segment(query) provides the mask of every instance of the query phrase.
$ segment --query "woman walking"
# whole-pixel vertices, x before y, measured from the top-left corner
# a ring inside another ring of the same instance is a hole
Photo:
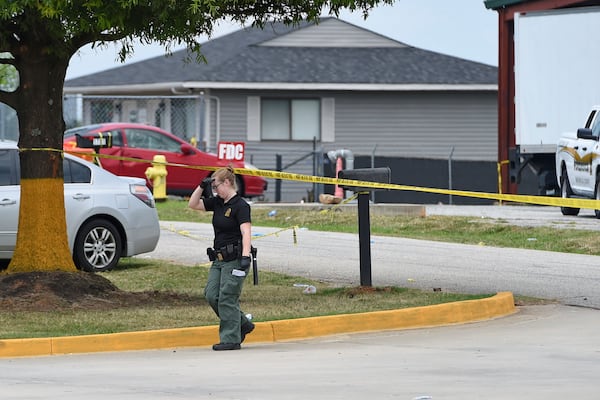
[[[219,332],[220,341],[212,347],[215,351],[240,349],[246,335],[253,331],[254,325],[240,309],[239,300],[245,278],[250,267],[251,241],[251,212],[249,204],[237,194],[235,174],[231,167],[227,167],[216,170],[211,178],[204,180],[200,186],[195,189],[189,200],[188,206],[195,210],[213,212],[212,224],[214,231],[214,239],[213,248],[207,249],[208,257],[212,261],[204,294],[211,307],[220,319]],[[201,196],[209,184],[215,196],[206,198]]]

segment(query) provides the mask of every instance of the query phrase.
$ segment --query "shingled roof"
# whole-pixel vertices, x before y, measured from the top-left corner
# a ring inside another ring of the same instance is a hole
[[[276,84],[333,85],[341,89],[346,85],[393,85],[442,86],[463,85],[485,87],[489,90],[497,85],[497,71],[496,67],[413,47],[334,18],[323,18],[319,24],[303,23],[294,27],[275,22],[262,29],[251,27],[205,42],[201,49],[208,63],[185,62],[187,50],[176,51],[170,56],[161,56],[66,81],[64,91],[73,92],[79,90],[85,92],[98,88],[178,86],[183,87],[246,87],[268,84],[270,88],[275,88]],[[332,29],[348,28],[359,36],[346,39],[347,45],[341,44],[345,39],[321,41],[318,35],[313,42],[307,41],[307,32],[313,33],[327,25]],[[299,32],[305,36],[291,36]],[[361,44],[360,38],[368,39]]]

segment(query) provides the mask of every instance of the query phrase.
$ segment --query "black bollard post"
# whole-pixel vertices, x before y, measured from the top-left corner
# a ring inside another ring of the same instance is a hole
[[[371,271],[370,231],[370,219],[369,202],[370,192],[377,189],[360,186],[361,182],[391,183],[391,171],[388,166],[379,168],[344,170],[338,171],[338,178],[346,180],[359,181],[358,185],[354,182],[342,182],[341,187],[358,193],[358,214],[359,236],[360,272],[360,282],[361,286],[372,286]]]
[[[370,238],[370,221],[369,198],[369,192],[362,192],[358,194],[358,214],[359,236],[360,271],[360,282],[361,286],[372,286],[371,261]]]

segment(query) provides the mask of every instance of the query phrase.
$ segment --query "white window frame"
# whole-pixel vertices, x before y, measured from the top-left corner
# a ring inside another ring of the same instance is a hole
[[[335,99],[331,97],[318,98],[320,99],[320,142],[335,142]],[[263,141],[261,133],[261,97],[257,96],[247,96],[247,116],[246,120],[247,134],[247,140],[259,142]],[[292,100],[301,98],[289,97],[284,99]],[[287,141],[292,141],[290,137]],[[268,100],[273,98],[266,97]]]
[[[320,99],[316,98],[261,98],[261,140],[286,141],[300,142],[301,141],[311,141],[316,138],[317,142],[321,140],[321,130]],[[265,107],[269,102],[275,106],[273,117],[279,119],[272,124],[266,125],[272,121],[265,121]],[[310,138],[303,131],[304,127],[307,121],[312,124]],[[267,135],[267,130],[273,129],[275,125],[275,130],[279,129],[276,133]],[[314,107],[316,104],[316,116]],[[308,119],[312,117],[312,121]]]

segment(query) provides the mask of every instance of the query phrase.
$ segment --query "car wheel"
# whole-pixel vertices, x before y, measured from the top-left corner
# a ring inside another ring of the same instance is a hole
[[[111,222],[102,219],[90,220],[80,228],[75,241],[73,258],[76,265],[79,269],[89,272],[97,272],[108,271],[115,267],[119,260],[122,249],[122,241],[119,233],[116,227]]]
[[[561,175],[561,198],[570,198],[573,194],[566,171],[563,171]],[[566,216],[575,216],[579,214],[580,208],[561,207],[561,213]]]

